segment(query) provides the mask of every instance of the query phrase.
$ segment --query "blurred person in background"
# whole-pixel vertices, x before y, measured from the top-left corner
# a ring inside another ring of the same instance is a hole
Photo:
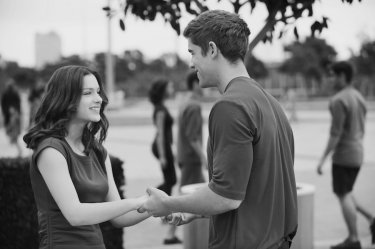
[[[189,73],[186,80],[186,84],[188,92],[180,107],[178,117],[178,127],[177,150],[177,159],[181,172],[180,188],[185,185],[206,182],[203,174],[202,167],[207,168],[207,164],[205,154],[203,148],[203,136],[202,138],[203,121],[202,110],[200,102],[202,95],[202,90],[199,86],[199,80],[195,71]]]
[[[18,88],[15,84],[15,82],[10,82],[6,87],[1,97],[1,107],[4,120],[4,125],[6,134],[9,139],[11,145],[15,146],[17,150],[17,156],[20,157],[22,156],[22,146],[19,141],[19,137],[21,133],[21,100]]]
[[[173,82],[163,79],[154,81],[149,91],[149,101],[153,104],[154,108],[152,117],[154,125],[156,129],[156,134],[152,144],[152,153],[159,161],[163,177],[163,183],[158,186],[157,188],[163,191],[168,195],[172,195],[172,190],[177,181],[174,159],[172,148],[173,140],[173,129],[174,120],[164,102],[173,95],[174,91]],[[176,232],[176,226],[172,225],[168,225],[167,235],[163,242],[165,244],[177,244],[182,242],[175,234]]]
[[[336,94],[331,98],[329,105],[329,109],[331,116],[331,121],[330,134],[328,142],[317,167],[317,173],[322,176],[324,163],[329,155],[333,152],[332,159],[332,172],[333,190],[339,201],[349,235],[344,241],[331,247],[333,249],[361,249],[361,244],[358,236],[357,223],[357,211],[363,215],[370,223],[370,229],[372,236],[372,243],[375,243],[375,223],[374,216],[357,201],[352,191],[363,161],[364,153],[363,144],[363,140],[365,129],[365,122],[367,109],[365,101],[362,95],[352,86],[353,68],[348,62],[342,61],[331,64],[330,71],[330,78]]]
[[[28,98],[29,103],[30,107],[29,120],[29,127],[31,127],[34,123],[34,119],[37,111],[40,105],[44,92],[44,86],[38,85],[32,88]]]

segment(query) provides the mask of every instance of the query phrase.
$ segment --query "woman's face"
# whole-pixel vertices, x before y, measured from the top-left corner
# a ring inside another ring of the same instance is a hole
[[[97,80],[94,75],[91,74],[84,76],[83,81],[82,93],[80,101],[77,108],[77,112],[74,118],[81,121],[86,122],[84,123],[91,122],[97,122],[101,119],[100,115],[100,111],[102,102],[102,98],[100,96],[100,88]]]

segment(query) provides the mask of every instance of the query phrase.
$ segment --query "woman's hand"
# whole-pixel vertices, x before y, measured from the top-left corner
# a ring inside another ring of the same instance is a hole
[[[162,216],[162,220],[167,222],[170,224],[178,226],[190,223],[192,221],[202,216],[194,214],[188,213],[173,213],[167,216],[163,217]]]

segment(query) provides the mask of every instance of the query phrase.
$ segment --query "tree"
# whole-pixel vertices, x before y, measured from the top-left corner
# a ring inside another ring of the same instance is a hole
[[[254,78],[255,79],[265,78],[268,74],[268,70],[262,61],[258,59],[253,55],[251,56],[250,56],[247,65],[246,63],[246,68],[250,76]]]
[[[370,96],[375,96],[375,70],[374,72],[375,64],[375,41],[367,41],[362,44],[358,55],[351,58],[351,60],[355,66],[357,75],[360,80],[357,84],[359,83],[359,86],[357,86],[365,95]]]
[[[83,59],[78,55],[72,55],[70,56],[61,58],[60,60],[55,63],[51,63],[44,66],[38,73],[43,82],[48,82],[48,81],[54,72],[59,68],[63,66],[73,65],[90,66],[91,63],[88,61]]]
[[[334,48],[328,44],[322,39],[309,37],[303,42],[296,41],[284,47],[284,50],[290,53],[290,57],[284,61],[280,68],[281,71],[290,74],[294,75],[299,73],[308,79],[312,79],[320,81],[326,70],[329,63],[333,62],[337,54]]]
[[[1,77],[0,75],[1,81],[0,80],[1,86],[1,92],[5,85],[9,80],[13,80],[20,88],[25,88],[23,89],[31,88],[35,85],[37,77],[37,73],[35,69],[31,68],[24,67],[20,67],[17,62],[5,62],[4,69],[3,67],[0,71]]]
[[[318,0],[231,0],[227,0],[232,4],[234,13],[238,13],[243,6],[250,5],[250,15],[258,5],[265,5],[268,13],[264,26],[249,44],[249,56],[255,47],[260,41],[267,42],[272,42],[274,36],[276,24],[281,24],[277,37],[280,39],[288,28],[292,27],[294,31],[294,35],[298,40],[299,36],[296,21],[301,18],[310,17],[314,16],[313,5]],[[208,10],[205,0],[128,0],[122,5],[124,15],[132,14],[144,20],[148,20],[153,21],[159,13],[164,18],[165,22],[169,23],[174,30],[179,34],[181,33],[180,20],[183,13],[183,8],[188,14],[197,15],[204,11]],[[328,28],[328,17],[323,16],[320,20],[316,19],[311,26],[311,36],[315,37],[316,33],[320,33],[323,29]],[[342,3],[352,4],[353,0],[341,0]],[[124,22],[122,19],[119,24],[125,30]],[[109,7],[102,8],[110,13]],[[246,61],[250,59],[248,55]],[[223,0],[217,0],[218,3]]]
[[[352,59],[356,67],[357,73],[364,76],[371,77],[375,77],[375,41],[365,41],[361,46],[358,56],[354,56]]]

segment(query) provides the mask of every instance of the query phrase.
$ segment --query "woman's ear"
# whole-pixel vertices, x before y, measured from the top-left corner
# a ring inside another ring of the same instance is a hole
[[[218,54],[219,53],[218,48],[214,42],[212,41],[210,41],[209,44],[208,54],[212,57],[216,57]]]

